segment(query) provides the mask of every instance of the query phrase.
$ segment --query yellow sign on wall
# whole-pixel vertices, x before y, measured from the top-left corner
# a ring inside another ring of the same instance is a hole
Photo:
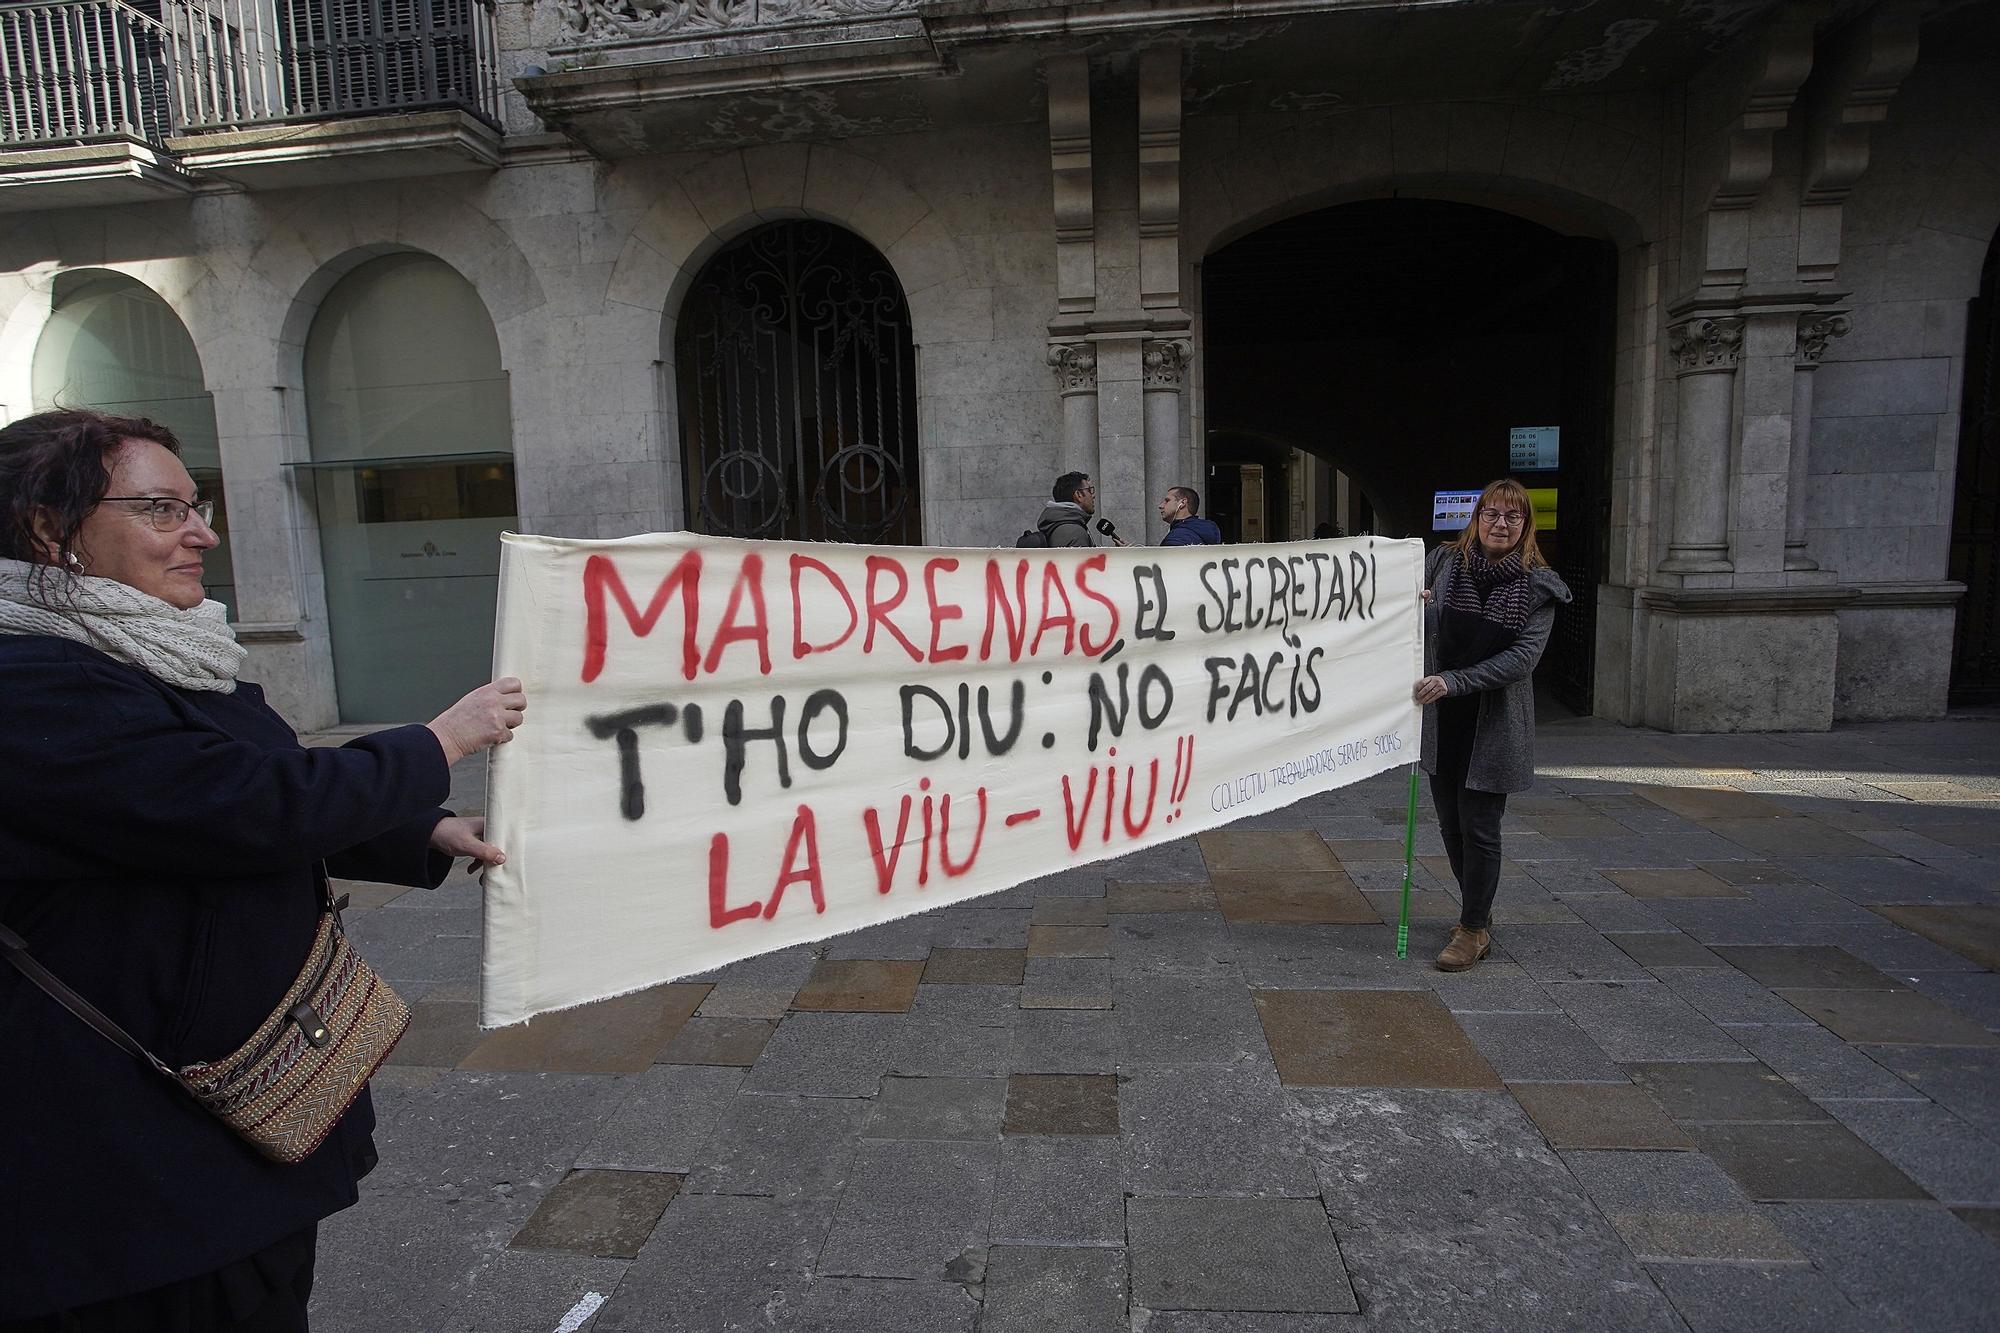
[[[1526,493],[1534,509],[1536,532],[1556,530],[1557,488],[1526,488]]]

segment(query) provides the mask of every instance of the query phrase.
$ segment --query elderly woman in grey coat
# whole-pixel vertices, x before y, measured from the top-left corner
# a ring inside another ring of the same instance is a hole
[[[1525,490],[1510,478],[1489,483],[1480,496],[1473,519],[1458,540],[1429,552],[1425,572],[1425,676],[1415,685],[1415,701],[1424,707],[1420,765],[1428,775],[1446,853],[1461,893],[1461,916],[1436,964],[1443,971],[1463,971],[1475,965],[1490,950],[1490,916],[1502,860],[1501,825],[1508,793],[1525,790],[1533,783],[1534,704],[1532,674],[1549,639],[1557,604],[1571,601],[1570,591],[1542,558],[1535,540],[1533,507]]]

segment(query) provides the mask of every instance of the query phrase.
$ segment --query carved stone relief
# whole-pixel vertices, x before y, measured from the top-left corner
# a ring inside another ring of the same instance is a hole
[[[1808,366],[1816,365],[1821,359],[1830,341],[1846,335],[1852,325],[1848,314],[1837,312],[1810,312],[1799,317],[1797,351],[1800,364]]]
[[[1183,386],[1188,365],[1192,358],[1192,343],[1184,339],[1145,342],[1143,354],[1144,387],[1149,390],[1178,390]]]
[[[1669,331],[1669,349],[1679,373],[1730,370],[1738,364],[1744,330],[1744,320],[1740,318],[1698,318],[1673,326]]]
[[[581,36],[607,40],[671,36],[710,36],[729,31],[835,22],[917,12],[918,0],[555,0],[566,28]]]
[[[1094,345],[1084,342],[1050,345],[1047,354],[1047,363],[1056,371],[1063,394],[1094,393],[1097,388],[1097,359]]]

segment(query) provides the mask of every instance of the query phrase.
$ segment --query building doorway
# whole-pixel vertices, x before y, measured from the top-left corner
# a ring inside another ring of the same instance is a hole
[[[1302,540],[1324,520],[1325,490],[1302,500],[1290,492],[1313,477],[1288,461],[1293,450],[1312,455],[1364,500],[1372,532],[1440,541],[1456,536],[1451,495],[1512,474],[1535,494],[1539,545],[1577,598],[1561,613],[1538,675],[1571,710],[1591,711],[1596,591],[1606,574],[1610,505],[1610,455],[1615,249],[1604,239],[1572,236],[1497,210],[1445,201],[1392,198],[1326,208],[1265,227],[1213,253],[1203,265],[1203,301],[1208,463],[1219,489],[1229,489],[1224,474],[1251,464],[1260,468],[1267,540]]]
[[[1984,265],[1980,290],[1969,309],[1966,362],[1949,575],[1967,588],[1956,617],[1949,699],[1952,704],[1989,704],[2000,702],[2000,233],[1996,233]]]
[[[726,536],[915,545],[921,538],[914,344],[904,291],[887,261],[867,243],[843,229],[814,221],[783,221],[757,228],[724,248],[699,272],[676,325],[676,367],[690,529]]]

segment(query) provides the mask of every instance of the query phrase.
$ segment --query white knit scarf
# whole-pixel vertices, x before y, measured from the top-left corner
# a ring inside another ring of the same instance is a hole
[[[47,635],[86,644],[179,688],[231,693],[247,650],[237,643],[222,603],[211,600],[185,611],[117,580],[87,576],[9,559],[0,559],[0,634]]]

